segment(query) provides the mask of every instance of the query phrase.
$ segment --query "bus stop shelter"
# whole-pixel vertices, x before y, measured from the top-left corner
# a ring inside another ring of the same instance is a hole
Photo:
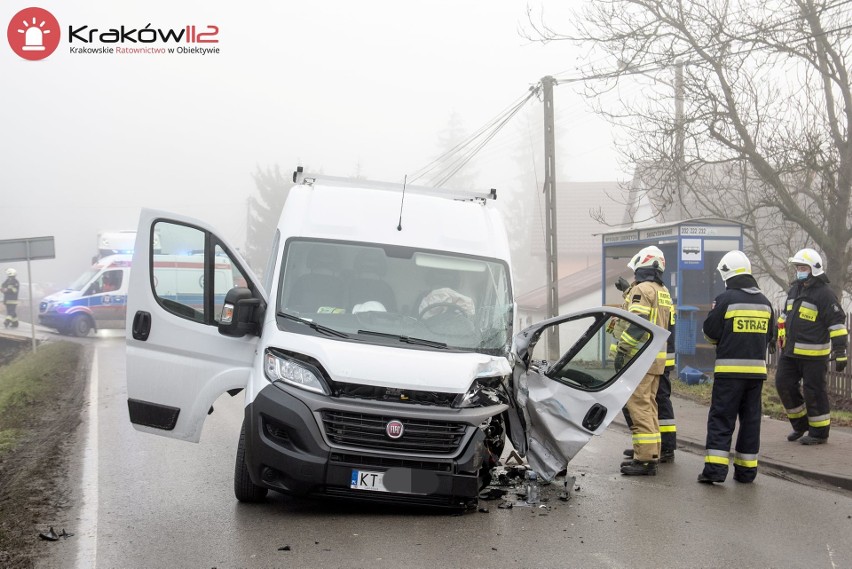
[[[602,256],[602,304],[620,306],[623,300],[622,293],[605,276],[614,264],[622,264],[624,278],[630,281],[633,273],[626,267],[629,260],[643,247],[654,245],[662,250],[666,259],[666,269],[662,278],[672,296],[676,309],[675,347],[677,373],[683,380],[686,368],[704,372],[712,371],[715,354],[714,347],[703,339],[702,325],[715,297],[724,291],[724,284],[716,269],[721,257],[730,250],[743,250],[743,225],[735,221],[718,218],[696,218],[681,221],[638,225],[616,229],[601,234]]]

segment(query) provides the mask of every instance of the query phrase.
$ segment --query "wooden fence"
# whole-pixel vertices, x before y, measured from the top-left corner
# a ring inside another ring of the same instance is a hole
[[[827,374],[827,391],[841,398],[852,399],[852,366],[848,367],[842,372],[835,372],[833,362],[829,367],[829,371]],[[778,353],[770,355],[767,361],[768,367],[774,370],[778,359]],[[852,330],[852,314],[847,314],[847,320],[846,324],[847,330]],[[849,353],[852,353],[852,345],[850,345]],[[778,313],[776,308],[776,314]]]

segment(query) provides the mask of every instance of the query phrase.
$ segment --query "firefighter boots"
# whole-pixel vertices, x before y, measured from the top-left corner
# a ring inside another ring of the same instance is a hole
[[[661,463],[671,463],[675,461],[675,450],[662,450],[659,461]],[[634,449],[625,449],[623,453],[626,458],[633,459],[634,455]],[[630,461],[622,463],[622,465],[626,464]]]
[[[622,464],[620,471],[623,475],[632,476],[653,476],[657,474],[657,466],[656,462],[650,461],[645,462],[635,460]]]
[[[801,438],[799,442],[804,445],[816,445],[825,444],[827,441],[827,437],[815,437],[807,435]]]
[[[793,431],[787,435],[787,440],[792,442],[800,439],[805,435],[805,431]]]
[[[698,475],[697,481],[700,483],[710,484],[717,483],[723,483],[724,479],[713,478],[705,475],[703,472]]]

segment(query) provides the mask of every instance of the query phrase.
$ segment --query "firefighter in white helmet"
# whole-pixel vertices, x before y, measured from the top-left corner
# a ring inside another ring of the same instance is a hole
[[[16,277],[16,270],[13,268],[9,268],[5,271],[7,277],[0,287],[0,291],[3,295],[3,299],[6,311],[6,315],[4,321],[4,327],[18,327],[19,324],[17,314],[17,309],[20,284]]]
[[[666,351],[658,353],[656,359],[628,401],[626,407],[631,419],[633,450],[632,460],[622,463],[621,473],[625,475],[655,475],[661,451],[661,439],[656,398],[660,377],[666,366]],[[673,306],[669,292],[662,282],[662,276],[665,269],[665,257],[658,247],[650,246],[642,249],[633,257],[628,265],[634,270],[634,282],[625,298],[623,308],[665,329],[669,328]],[[645,334],[636,326],[622,326],[616,328],[616,340],[615,369],[620,370],[626,361],[632,357],[645,339]]]
[[[661,450],[659,462],[664,463],[674,462],[677,445],[677,432],[673,406],[671,399],[671,380],[670,373],[674,369],[676,356],[675,335],[675,307],[672,307],[670,315],[669,336],[667,343],[666,363],[664,373],[660,375],[659,383],[655,397],[659,425],[661,436]],[[636,282],[629,283],[619,276],[619,281],[615,283],[616,288],[621,291],[625,299],[630,298],[630,292]],[[627,425],[632,428],[632,419],[626,405],[622,410]],[[631,460],[634,456],[634,450],[632,446],[624,451],[624,455]],[[627,265],[630,270],[635,270],[633,262],[638,255],[631,258]],[[615,343],[611,348],[616,348]],[[619,333],[623,332],[623,328]]]
[[[770,301],[761,292],[752,274],[750,261],[742,251],[734,250],[725,254],[716,267],[725,284],[726,291],[716,297],[703,325],[704,338],[717,347],[710,409],[708,413],[704,468],[697,478],[700,483],[725,482],[730,464],[730,451],[733,433],[738,417],[740,423],[735,447],[733,480],[744,483],[752,483],[757,473],[762,408],[761,395],[763,384],[767,377],[766,354],[768,348],[774,348],[775,330],[774,316]]]
[[[828,439],[830,424],[830,408],[826,385],[827,364],[830,358],[836,360],[836,371],[842,371],[847,365],[848,332],[846,326],[846,315],[828,284],[823,261],[814,249],[806,248],[797,252],[788,262],[795,267],[796,277],[788,293],[783,311],[779,318],[779,346],[781,352],[776,372],[776,387],[793,429],[786,439],[808,445],[824,444]]]

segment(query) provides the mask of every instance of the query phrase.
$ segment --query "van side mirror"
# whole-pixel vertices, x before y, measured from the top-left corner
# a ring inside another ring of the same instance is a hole
[[[227,292],[220,316],[218,327],[219,333],[227,336],[242,337],[248,334],[259,335],[265,309],[263,301],[253,296],[251,290],[245,287],[234,287]]]

